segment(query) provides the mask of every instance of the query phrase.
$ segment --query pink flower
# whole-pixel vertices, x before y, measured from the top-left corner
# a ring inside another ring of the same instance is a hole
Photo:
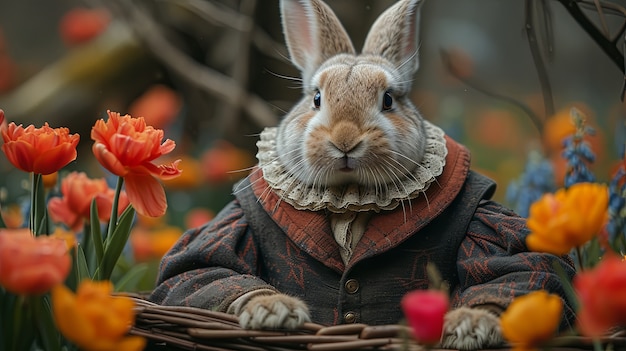
[[[449,308],[449,299],[447,294],[438,290],[418,290],[406,294],[401,301],[401,306],[409,325],[413,329],[414,337],[418,342],[425,344],[435,344],[440,341],[442,334],[444,321],[444,317]]]

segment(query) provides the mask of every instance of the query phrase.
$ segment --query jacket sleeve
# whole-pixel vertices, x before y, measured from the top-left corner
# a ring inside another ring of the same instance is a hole
[[[150,297],[151,301],[165,305],[189,306],[226,312],[231,303],[239,297],[254,290],[265,289],[276,290],[257,277],[257,269],[258,252],[253,239],[252,231],[247,222],[237,200],[228,205],[210,222],[202,227],[187,231],[162,259],[157,284]]]
[[[515,297],[526,294],[532,291],[542,289],[561,296],[565,303],[562,327],[570,326],[575,316],[571,306],[567,302],[566,294],[559,274],[554,265],[560,266],[564,274],[570,282],[575,273],[574,264],[569,256],[560,257],[550,254],[529,251],[525,243],[525,239],[529,232],[526,226],[526,219],[519,216],[495,202],[488,201],[479,206],[468,228],[466,236],[459,249],[457,265],[460,283],[454,291],[452,302],[454,306],[495,306],[503,311]]]

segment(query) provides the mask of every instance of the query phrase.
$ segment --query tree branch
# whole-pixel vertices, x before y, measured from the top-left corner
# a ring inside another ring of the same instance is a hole
[[[596,43],[611,60],[618,67],[622,73],[626,73],[624,65],[624,56],[610,39],[604,36],[582,11],[576,0],[558,0],[558,2],[562,4],[574,19],[591,37]]]

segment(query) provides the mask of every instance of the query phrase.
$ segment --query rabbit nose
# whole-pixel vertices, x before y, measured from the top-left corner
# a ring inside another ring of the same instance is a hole
[[[349,154],[356,150],[361,146],[362,142],[358,141],[350,143],[346,142],[336,143],[330,140],[330,144],[339,151],[344,154],[344,157],[348,157]]]
[[[359,135],[361,133],[359,129],[355,124],[351,123],[339,123],[333,127],[330,137],[329,141],[332,146],[347,156],[351,152],[359,148],[362,144],[362,140]]]

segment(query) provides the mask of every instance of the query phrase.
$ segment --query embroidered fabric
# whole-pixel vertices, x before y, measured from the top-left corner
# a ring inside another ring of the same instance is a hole
[[[325,209],[335,213],[370,211],[394,210],[402,201],[413,199],[425,192],[428,188],[443,171],[447,154],[446,143],[443,130],[424,120],[427,138],[425,154],[420,166],[415,168],[411,176],[406,176],[398,186],[389,186],[390,191],[383,193],[376,193],[376,188],[353,184],[322,189],[314,188],[300,181],[288,170],[282,164],[279,160],[276,148],[276,141],[277,127],[268,127],[263,131],[257,144],[258,149],[257,158],[264,177],[269,186],[285,201],[297,209],[316,211]]]

